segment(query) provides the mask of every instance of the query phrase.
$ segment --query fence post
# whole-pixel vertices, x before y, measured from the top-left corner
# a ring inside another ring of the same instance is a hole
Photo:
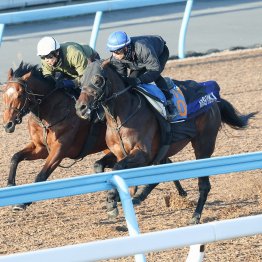
[[[123,178],[117,175],[115,175],[111,178],[110,182],[114,185],[115,185],[117,189],[120,196],[121,201],[126,221],[128,229],[130,236],[136,236],[140,234],[139,228],[136,217],[131,197],[126,183]],[[146,260],[145,256],[142,254],[136,254],[135,257],[136,262],[145,262]]]
[[[183,18],[182,23],[180,30],[179,40],[178,47],[178,57],[181,59],[185,58],[184,50],[185,42],[185,38],[187,30],[189,20],[193,4],[193,0],[187,0],[187,2]]]
[[[95,17],[94,24],[93,24],[91,36],[90,41],[90,46],[94,49],[95,49],[96,43],[97,38],[99,29],[100,27],[101,20],[103,12],[101,11],[97,11]]]
[[[0,46],[2,42],[3,33],[5,25],[6,24],[0,24]]]

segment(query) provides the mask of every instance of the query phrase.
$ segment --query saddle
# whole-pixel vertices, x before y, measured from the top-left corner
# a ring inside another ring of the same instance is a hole
[[[177,110],[177,115],[172,119],[168,119],[166,109],[167,102],[165,96],[162,92],[156,85],[152,84],[140,84],[135,90],[143,95],[156,111],[166,120],[171,123],[176,123],[188,120],[195,117],[200,114],[208,110],[213,103],[220,101],[220,97],[219,93],[220,89],[216,81],[208,81],[199,83],[193,80],[180,81],[168,79],[166,78],[169,88],[170,92],[173,96],[173,102]]]
[[[196,136],[196,130],[194,118],[209,109],[213,103],[220,101],[219,91],[220,89],[218,85],[215,81],[210,81],[198,83],[198,82],[192,80],[182,81],[166,79],[168,85],[171,93],[173,96],[173,102],[177,109],[177,114],[173,119],[169,119],[166,110],[166,104],[167,102],[165,96],[157,86],[152,84],[142,84],[134,89],[145,97],[155,112],[159,123],[161,136],[161,146],[159,151],[153,162],[158,164],[165,156],[171,144]]]

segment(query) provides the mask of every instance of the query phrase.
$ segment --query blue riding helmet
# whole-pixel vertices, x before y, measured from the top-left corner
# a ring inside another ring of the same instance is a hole
[[[130,38],[125,32],[121,31],[118,31],[111,33],[108,39],[107,43],[107,47],[110,52],[113,52],[119,50],[128,45],[131,43],[131,39]]]

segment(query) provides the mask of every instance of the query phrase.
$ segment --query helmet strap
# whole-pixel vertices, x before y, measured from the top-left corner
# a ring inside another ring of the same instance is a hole
[[[130,44],[126,46],[125,49],[125,59],[129,61],[133,60],[132,59],[132,48],[131,44]]]

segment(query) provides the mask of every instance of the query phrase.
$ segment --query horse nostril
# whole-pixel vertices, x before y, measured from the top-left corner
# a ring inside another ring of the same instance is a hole
[[[15,128],[15,126],[14,122],[11,121],[9,122],[4,126],[5,130],[7,133],[11,133],[14,132]]]
[[[14,122],[8,122],[6,126],[6,128],[10,129],[11,128],[12,128],[14,124],[12,123]]]
[[[86,110],[87,106],[83,104],[83,105],[80,106],[80,111]]]

